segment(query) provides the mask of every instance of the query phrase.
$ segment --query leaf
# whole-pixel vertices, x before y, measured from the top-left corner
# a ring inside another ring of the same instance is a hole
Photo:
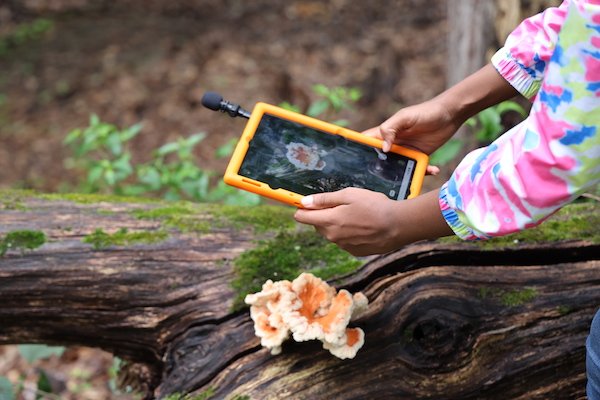
[[[104,173],[104,178],[107,184],[111,187],[113,187],[114,186],[116,182],[115,171],[111,168],[107,169],[106,169]]]
[[[527,117],[527,113],[525,109],[520,105],[517,103],[513,101],[504,101],[496,106],[496,110],[500,116],[507,112],[512,111],[518,112],[523,118]]]
[[[348,97],[351,101],[356,102],[362,97],[362,93],[360,89],[358,88],[350,88]]]
[[[496,139],[503,132],[503,127],[501,123],[501,119],[500,115],[495,108],[488,108],[488,109],[481,111],[477,116],[483,128],[475,133],[479,141],[488,141],[490,142]]]
[[[5,377],[0,376],[0,400],[15,400],[16,398],[14,391],[13,386],[10,380],[9,380]]]
[[[442,165],[446,164],[451,161],[457,156],[461,149],[464,143],[464,140],[455,139],[451,139],[442,146],[431,155],[429,161],[430,165]]]
[[[95,183],[100,177],[102,174],[104,169],[101,164],[96,164],[89,170],[87,179],[90,184],[91,184]]]
[[[171,188],[165,193],[164,197],[166,200],[173,201],[177,201],[181,199],[181,197],[176,189],[172,188]]]
[[[69,145],[70,144],[80,137],[82,133],[81,129],[75,129],[71,131],[63,141],[64,146],[65,145]]]
[[[21,355],[28,363],[32,363],[38,360],[47,358],[53,355],[61,356],[65,350],[65,347],[59,346],[50,346],[43,344],[23,344],[18,346],[18,350]]]
[[[280,107],[287,110],[298,113],[302,112],[301,111],[300,107],[293,105],[286,101],[283,102],[279,104],[279,108]]]
[[[90,117],[90,125],[93,126],[98,125],[100,122],[99,118],[96,114],[92,114]]]
[[[326,97],[327,96],[330,94],[330,89],[324,85],[320,84],[317,84],[312,87],[312,88],[314,92],[320,96]]]
[[[128,128],[122,131],[120,134],[121,141],[124,143],[130,140],[134,137],[140,132],[143,127],[143,123],[141,122],[136,124],[135,124]]]
[[[313,102],[309,107],[307,111],[307,115],[312,117],[316,117],[318,116],[327,110],[329,106],[329,104],[327,100],[320,100]]]
[[[233,138],[223,145],[216,150],[215,155],[216,158],[223,158],[228,157],[232,155],[238,142],[238,138]]]
[[[139,179],[140,182],[149,186],[151,190],[156,190],[160,189],[162,185],[161,180],[161,175],[156,169],[152,167],[148,167],[141,175]]]
[[[129,161],[131,157],[131,153],[126,153],[113,162],[113,167],[120,176],[119,181],[124,179],[133,173],[133,169]]]
[[[181,145],[177,142],[171,142],[162,146],[158,149],[155,151],[156,155],[163,156],[167,154],[172,153],[179,150],[180,146]]]
[[[340,119],[333,122],[331,122],[335,125],[342,127],[347,127],[350,123],[351,122],[347,119]]]
[[[106,144],[109,150],[113,155],[117,156],[121,154],[122,152],[123,147],[120,134],[117,132],[113,132],[107,136]]]
[[[191,147],[193,147],[201,141],[206,137],[206,133],[202,132],[200,133],[198,133],[191,136],[186,140],[186,144]]]
[[[40,370],[40,375],[37,384],[37,390],[46,393],[52,393],[53,389],[50,381],[44,370]],[[41,394],[37,394],[36,396],[36,400],[45,397]]]
[[[262,197],[257,194],[238,189],[235,193],[226,197],[224,204],[229,205],[254,206],[262,204]]]

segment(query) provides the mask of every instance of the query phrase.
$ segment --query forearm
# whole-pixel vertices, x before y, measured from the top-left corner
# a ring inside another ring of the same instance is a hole
[[[396,239],[392,241],[399,247],[421,240],[434,239],[441,237],[453,235],[454,233],[444,218],[439,206],[439,195],[440,189],[436,189],[417,197],[395,203],[397,213],[394,219],[397,221]]]
[[[495,105],[511,98],[520,93],[497,72],[493,65],[488,64],[481,69],[445,91],[432,100],[437,102],[443,105],[455,119],[457,126],[461,125],[469,118],[489,107]]]

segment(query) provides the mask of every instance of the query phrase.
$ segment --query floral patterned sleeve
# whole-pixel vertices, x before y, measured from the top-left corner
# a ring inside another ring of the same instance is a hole
[[[533,227],[600,181],[600,0],[578,1],[572,0],[567,10],[566,17],[560,30],[553,51],[546,64],[538,93],[533,103],[529,117],[487,147],[476,150],[467,155],[441,190],[439,201],[443,215],[456,234],[467,241],[505,235]]]
[[[491,62],[504,78],[526,98],[533,100],[540,87],[546,67],[554,51],[559,31],[564,22],[570,1],[566,0],[558,7],[549,8],[543,12],[525,20],[508,36],[504,46],[492,57]]]

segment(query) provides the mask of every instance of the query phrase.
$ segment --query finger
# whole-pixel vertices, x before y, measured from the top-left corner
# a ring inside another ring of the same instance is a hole
[[[345,189],[340,191],[317,194],[303,197],[301,200],[303,207],[309,209],[322,209],[335,207],[343,204],[347,204],[345,193]]]
[[[387,153],[391,148],[393,143],[396,138],[396,130],[393,128],[388,126],[388,124],[384,123],[379,128],[379,135],[383,141],[382,150]]]
[[[364,135],[381,139],[380,129],[379,126],[377,126],[364,131],[361,133]]]
[[[426,174],[429,175],[438,175],[440,172],[440,168],[436,166],[430,165],[429,164],[426,168]]]
[[[313,225],[322,236],[323,234],[319,232],[320,226],[324,222],[326,215],[324,215],[328,210],[317,210],[297,209],[294,215],[294,218],[297,222],[308,225]]]
[[[382,151],[387,152],[391,149],[393,140],[393,137],[383,138],[382,135],[381,127],[376,127],[368,129],[362,132],[364,135],[380,139],[384,140],[383,141],[382,146]]]

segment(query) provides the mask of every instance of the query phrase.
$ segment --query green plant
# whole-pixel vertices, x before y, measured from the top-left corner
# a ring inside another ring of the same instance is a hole
[[[68,158],[65,162],[68,168],[76,168],[86,172],[86,179],[78,189],[85,193],[93,193],[106,191],[110,188],[116,194],[124,194],[123,182],[135,172],[130,163],[131,153],[126,150],[126,144],[141,131],[143,125],[139,123],[120,131],[116,126],[100,121],[97,115],[91,115],[90,124],[86,129],[76,129],[71,131],[63,143],[73,148],[74,158]]]
[[[188,199],[199,202],[210,201],[222,201],[227,204],[240,205],[254,205],[261,202],[260,196],[225,186],[221,182],[211,189],[210,179],[217,173],[196,167],[193,148],[204,139],[206,134],[200,133],[168,143],[152,152],[152,158],[148,163],[131,165],[132,154],[128,149],[129,142],[143,129],[141,122],[122,130],[113,125],[101,122],[96,115],[91,115],[88,128],[72,130],[65,139],[64,144],[72,149],[73,156],[65,160],[66,167],[81,170],[85,175],[85,180],[78,185],[76,190],[83,193],[109,193],[128,196],[139,196],[143,195],[161,197],[170,200]],[[224,154],[227,150],[218,149],[218,154]]]
[[[205,201],[209,193],[210,177],[215,174],[211,171],[202,170],[194,164],[193,148],[206,137],[206,133],[198,133],[187,138],[179,138],[174,142],[168,143],[153,152],[153,159],[148,163],[136,167],[137,173],[137,184],[125,187],[125,195],[137,195],[149,192],[159,192],[166,200],[179,200],[183,197],[194,199],[198,201]],[[168,156],[175,156],[171,162],[167,161]]]
[[[311,103],[305,113],[307,115],[315,118],[319,118],[324,120],[328,120],[332,119],[334,115],[338,114],[343,110],[356,110],[352,104],[358,101],[362,95],[360,89],[356,88],[336,87],[330,88],[321,84],[317,84],[312,87],[313,91],[321,98]],[[296,112],[301,112],[299,107],[292,105],[287,102],[282,102],[280,107]],[[340,126],[348,126],[348,120],[342,119],[331,122]]]
[[[431,155],[429,162],[433,165],[443,165],[453,160],[468,141],[475,141],[480,144],[487,145],[499,137],[504,132],[505,128],[502,122],[502,116],[506,113],[512,111],[519,113],[524,119],[526,116],[526,112],[522,106],[515,102],[511,101],[505,101],[497,105],[487,108],[465,122],[465,125],[469,126],[474,132],[474,136],[469,139],[451,139]]]

